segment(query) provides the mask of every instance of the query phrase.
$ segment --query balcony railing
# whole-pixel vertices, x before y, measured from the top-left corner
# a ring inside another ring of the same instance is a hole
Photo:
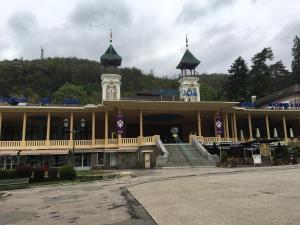
[[[156,145],[156,136],[151,136],[147,137],[129,138],[111,139],[107,139],[81,140],[74,140],[41,140],[19,141],[0,141],[0,151],[3,150],[43,150],[72,149],[74,143],[74,147],[77,149],[113,148],[132,147],[137,147],[147,145]]]

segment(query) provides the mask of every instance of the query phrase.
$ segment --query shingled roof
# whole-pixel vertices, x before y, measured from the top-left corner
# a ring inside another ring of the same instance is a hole
[[[296,94],[300,94],[300,84],[296,84],[292,86],[290,86],[288,87],[270,94],[259,99],[254,103],[258,106],[259,106],[276,101],[277,100],[286,97]]]
[[[194,56],[187,48],[181,60],[177,66],[176,68],[179,69],[183,70],[186,69],[192,70],[196,68],[200,63],[200,61],[196,58]]]

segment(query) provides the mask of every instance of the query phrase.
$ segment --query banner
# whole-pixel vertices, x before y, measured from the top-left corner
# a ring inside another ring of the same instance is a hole
[[[223,126],[222,119],[220,115],[216,115],[215,122],[215,127],[217,136],[218,135],[222,135],[223,131]]]
[[[119,134],[124,134],[124,126],[125,126],[124,122],[124,118],[123,114],[117,114],[116,118],[117,132]]]

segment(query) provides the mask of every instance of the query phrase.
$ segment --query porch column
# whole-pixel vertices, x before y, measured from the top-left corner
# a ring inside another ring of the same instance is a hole
[[[252,115],[248,114],[248,121],[249,135],[251,141],[253,138],[252,129],[252,125],[251,116]]]
[[[283,122],[284,134],[284,138],[287,139],[288,138],[287,134],[286,121],[285,116],[283,116]]]
[[[2,125],[2,112],[0,112],[0,139],[1,141],[1,137]]]
[[[223,133],[224,138],[227,138],[226,123],[225,113],[224,115],[223,113],[223,129],[224,135]]]
[[[235,138],[234,127],[233,118],[233,114],[231,114],[231,130],[232,138]]]
[[[140,137],[143,137],[143,112],[141,109],[139,112],[140,126]]]
[[[23,120],[22,135],[22,141],[24,142],[26,139],[26,130],[27,118],[27,114],[28,113],[24,112],[23,116]]]
[[[108,111],[105,111],[105,145],[109,144],[108,143]]]
[[[228,119],[228,114],[226,111],[225,118],[226,124],[226,128],[227,138],[230,138],[229,130]]]
[[[96,145],[95,144],[95,112],[92,112],[92,146]]]
[[[47,123],[46,138],[46,145],[50,145],[50,142],[49,144],[50,140],[50,130],[51,118],[51,114],[52,113],[48,112],[47,117]]]
[[[270,139],[270,135],[269,124],[269,119],[267,113],[265,116],[266,123],[267,137],[269,139]]]
[[[122,135],[118,133],[117,135],[118,141],[118,146],[121,146],[122,142]],[[121,110],[118,110],[118,114],[121,114]]]
[[[236,139],[238,138],[237,135],[237,124],[236,117],[236,113],[233,113],[233,117],[234,127],[234,135]]]
[[[197,113],[198,128],[198,134],[201,138],[202,135],[201,128],[201,115],[199,110]]]
[[[70,131],[73,131],[71,132],[70,133],[70,140],[73,140],[74,139],[73,134],[73,132],[74,128],[73,130],[74,126],[74,117],[73,112],[71,112],[70,119]]]

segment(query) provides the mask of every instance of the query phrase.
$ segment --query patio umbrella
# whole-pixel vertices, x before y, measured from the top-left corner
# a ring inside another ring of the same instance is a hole
[[[289,129],[290,135],[291,136],[289,137],[294,138],[293,129],[291,128]]]
[[[258,128],[256,128],[256,138],[260,138],[261,136],[260,137],[260,132]]]
[[[273,134],[274,138],[278,138],[278,135],[277,130],[278,129],[274,128],[274,136]]]
[[[242,128],[240,131],[240,139],[243,140],[244,140],[244,134]]]

